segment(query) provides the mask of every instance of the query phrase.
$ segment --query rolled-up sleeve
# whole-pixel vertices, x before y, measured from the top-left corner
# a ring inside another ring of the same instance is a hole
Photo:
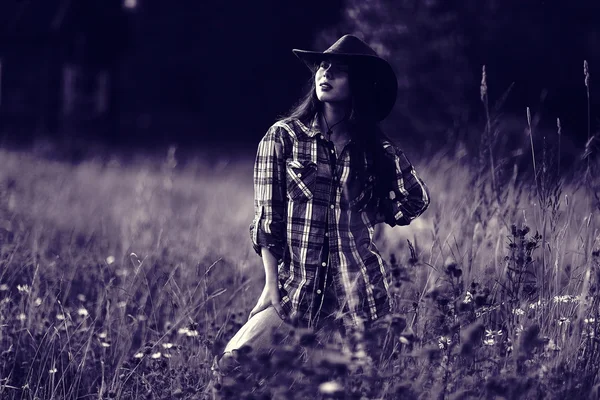
[[[250,232],[253,248],[257,254],[261,256],[261,247],[267,247],[280,262],[282,258],[285,245],[286,219],[286,191],[283,129],[273,125],[262,139],[259,144],[254,166],[253,178],[254,184],[254,218],[250,226]]]
[[[384,145],[386,154],[394,164],[395,168],[395,176],[392,183],[390,181],[390,190],[386,197],[380,203],[381,211],[384,216],[384,220],[389,226],[404,225],[408,225],[428,208],[430,203],[430,192],[426,185],[418,175],[415,169],[406,156],[403,151],[388,143]]]

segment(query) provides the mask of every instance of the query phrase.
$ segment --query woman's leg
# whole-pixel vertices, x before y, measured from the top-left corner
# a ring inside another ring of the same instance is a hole
[[[246,322],[227,344],[223,352],[214,358],[212,367],[213,375],[213,380],[212,385],[214,398],[219,398],[219,392],[225,377],[232,374],[240,365],[240,358],[245,356],[268,352],[276,346],[285,342],[289,337],[289,333],[292,326],[284,322],[279,316],[273,306],[268,308],[256,314]]]

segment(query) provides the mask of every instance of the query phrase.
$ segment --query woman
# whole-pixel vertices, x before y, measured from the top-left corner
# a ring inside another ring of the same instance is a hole
[[[267,350],[272,346],[271,331],[287,324],[315,329],[321,329],[341,321],[340,330],[351,328],[368,329],[370,325],[391,311],[384,262],[373,242],[373,231],[376,224],[384,222],[391,226],[408,224],[426,210],[429,204],[428,190],[402,151],[392,145],[376,124],[389,114],[395,102],[397,90],[397,80],[391,66],[363,41],[353,35],[345,35],[324,52],[292,50],[313,71],[310,91],[288,116],[272,125],[259,144],[254,168],[255,216],[250,231],[254,249],[262,257],[266,279],[263,291],[247,322],[227,345],[222,358],[215,366],[231,365],[236,350],[246,345],[255,351]]]

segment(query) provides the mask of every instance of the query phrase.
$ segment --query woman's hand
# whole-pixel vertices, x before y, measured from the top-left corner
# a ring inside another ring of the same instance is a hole
[[[275,282],[268,280],[265,284],[264,288],[258,300],[256,305],[250,313],[249,318],[250,319],[256,314],[266,309],[272,305],[280,316],[284,315],[283,310],[280,304],[280,296],[278,284],[275,280]]]

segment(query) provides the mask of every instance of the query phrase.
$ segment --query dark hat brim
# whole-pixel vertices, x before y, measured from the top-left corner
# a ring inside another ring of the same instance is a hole
[[[396,74],[390,64],[385,60],[377,56],[362,54],[353,54],[334,52],[319,52],[296,49],[291,51],[307,65],[307,66],[314,74],[322,60],[338,60],[357,67],[361,72],[361,84],[366,85],[369,89],[373,103],[371,108],[375,118],[380,121],[386,118],[392,110],[395,104],[397,96],[398,86]]]

